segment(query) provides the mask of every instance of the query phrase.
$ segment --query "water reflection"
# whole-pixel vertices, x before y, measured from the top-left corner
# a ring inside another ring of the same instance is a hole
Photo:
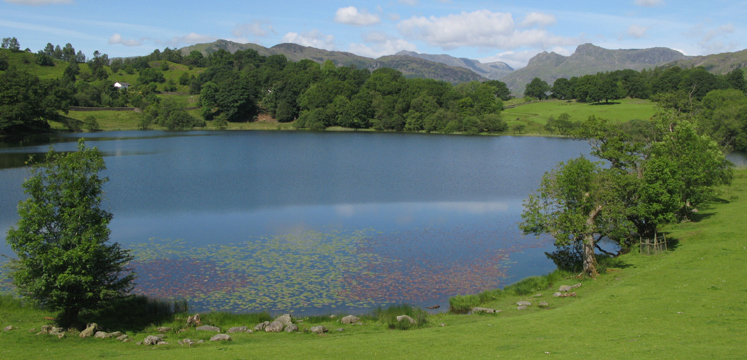
[[[543,254],[553,248],[547,240],[522,237],[515,224],[520,220],[521,200],[538,186],[542,174],[558,162],[589,152],[587,143],[563,139],[498,137],[470,137],[408,134],[251,132],[119,132],[65,135],[0,148],[0,158],[8,155],[10,167],[0,170],[0,232],[17,222],[16,205],[24,196],[20,187],[27,173],[17,159],[46,152],[50,143],[58,151],[74,151],[78,136],[86,137],[88,145],[98,147],[106,157],[106,206],[113,214],[111,239],[138,251],[139,292],[180,297],[192,292],[191,307],[240,311],[260,307],[311,312],[400,301],[445,305],[449,296],[503,285],[521,277],[546,273],[554,266]],[[10,253],[6,246],[0,246],[0,253]],[[199,285],[208,280],[212,287]],[[339,284],[349,284],[343,292]]]

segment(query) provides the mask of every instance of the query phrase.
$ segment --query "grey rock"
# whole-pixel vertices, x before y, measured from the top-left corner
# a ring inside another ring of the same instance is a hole
[[[247,332],[248,328],[246,326],[243,326],[239,327],[233,327],[228,330],[227,333],[232,334],[230,333]]]
[[[54,326],[48,325],[42,325],[41,328],[40,333],[43,334],[48,334],[52,331],[53,327]],[[7,326],[6,329],[8,329]],[[9,330],[4,330],[7,331]]]
[[[259,324],[254,327],[254,331],[261,331],[265,329],[270,323],[269,321],[265,321],[265,322]]]
[[[95,333],[94,338],[102,339],[106,339],[111,337],[111,335],[103,331],[99,331]]]
[[[518,306],[517,309],[519,310],[523,310],[527,308],[527,306]]]
[[[296,324],[292,324],[287,326],[286,327],[284,331],[287,332],[297,332],[299,329],[297,325]]]
[[[553,297],[561,297],[562,295],[562,293],[560,292],[555,292],[553,295]]]
[[[167,333],[172,331],[172,328],[168,327],[160,327],[156,330],[160,333]]]
[[[132,339],[128,337],[129,338],[126,338],[120,341],[123,342],[131,342],[132,340]]]
[[[196,342],[197,344],[201,344],[205,342],[204,340],[200,340]]]
[[[525,301],[518,301],[516,304],[519,306],[531,306],[532,304],[531,302]]]
[[[334,315],[330,315],[331,320],[332,319],[335,319],[337,316],[333,314]]]
[[[574,289],[581,287],[582,285],[582,283],[578,283],[572,286],[570,287]]]
[[[168,345],[169,343],[164,341],[160,341],[156,344],[159,345]]]
[[[90,323],[92,324],[88,324],[87,328],[80,333],[78,337],[83,338],[90,337],[94,335],[95,331],[99,329],[98,325],[95,323]]]
[[[328,329],[325,327],[320,325],[318,326],[314,326],[309,329],[309,331],[315,334],[322,334],[328,332]]]
[[[196,330],[203,331],[207,331],[220,332],[220,328],[216,327],[217,326],[204,325],[196,328]]]
[[[116,339],[121,342],[125,342],[126,340],[130,340],[129,339],[128,335],[124,334],[121,335],[116,338]]]
[[[214,341],[212,342],[219,341],[230,341],[232,340],[230,336],[226,334],[217,334],[210,338],[210,341]]]
[[[187,321],[187,325],[193,325],[198,326],[202,325],[199,313],[188,317]]]
[[[533,297],[541,297],[544,295],[540,293],[537,294],[533,295]]]
[[[188,338],[178,341],[178,343],[181,345],[185,345],[189,346],[194,344],[195,342],[192,340]]]
[[[275,319],[273,322],[278,322],[282,323],[284,327],[292,324],[292,319],[291,315],[287,314],[284,314]]]
[[[559,291],[562,292],[567,292],[572,290],[574,288],[569,285],[562,285],[559,287]]]
[[[340,332],[344,332],[345,329],[343,328],[338,328],[336,331]]]
[[[277,321],[273,321],[273,322],[266,326],[264,330],[266,331],[264,332],[274,332],[276,333],[281,332],[284,328],[284,324],[281,322]]]
[[[49,332],[50,335],[55,335],[59,337],[60,337],[60,335],[65,333],[65,329],[61,327],[52,327],[52,328]]]
[[[342,324],[352,324],[360,322],[360,318],[356,316],[350,315],[349,315],[342,318],[341,321]]]
[[[403,321],[407,321],[411,323],[411,324],[415,324],[416,322],[414,319],[409,316],[405,315],[401,315],[396,317],[397,321],[399,322]]]
[[[153,335],[149,335],[144,339],[143,344],[148,345],[155,345],[161,343],[159,342],[163,342],[163,340],[161,337]]]
[[[9,331],[17,329],[11,325],[7,326],[4,329],[4,331]]]
[[[496,311],[495,309],[480,307],[474,307],[476,308],[472,308],[471,311],[473,314],[476,313],[484,312],[485,313],[496,313]]]
[[[136,345],[139,345],[137,346],[143,345],[144,342],[140,341],[142,342],[137,342]]]
[[[255,331],[251,329],[249,329],[244,332],[248,333],[252,333]]]
[[[541,302],[537,305],[539,305],[539,307],[547,307],[550,305],[546,302]]]
[[[110,336],[114,338],[118,338],[119,336],[123,335],[123,333],[119,331],[114,331],[116,332],[109,333]]]

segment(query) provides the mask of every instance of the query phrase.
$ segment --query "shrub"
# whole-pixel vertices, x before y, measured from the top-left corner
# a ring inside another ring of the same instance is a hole
[[[400,305],[393,305],[383,309],[380,307],[374,310],[370,316],[387,325],[391,329],[396,329],[405,330],[424,326],[427,322],[427,312],[421,308],[406,304],[402,304]],[[415,320],[414,324],[405,320],[401,321],[397,321],[397,317],[402,315],[406,315]]]
[[[90,132],[101,131],[100,126],[96,119],[93,115],[89,115],[83,120],[84,126],[83,124],[84,129]]]
[[[454,313],[465,313],[469,312],[473,308],[481,304],[481,298],[477,295],[472,294],[470,295],[457,295],[449,299],[450,311]]]

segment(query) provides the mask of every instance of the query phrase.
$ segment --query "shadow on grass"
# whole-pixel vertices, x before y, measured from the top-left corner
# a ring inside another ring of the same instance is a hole
[[[589,105],[596,106],[615,105],[617,105],[621,103],[619,102],[609,101],[611,102],[606,102],[592,103]]]
[[[186,314],[188,309],[186,300],[177,300],[173,301],[154,299],[139,295],[133,295],[117,301],[109,306],[94,312],[82,313],[79,318],[80,325],[94,322],[104,329],[123,331],[141,332],[149,326],[173,322],[176,316]]]

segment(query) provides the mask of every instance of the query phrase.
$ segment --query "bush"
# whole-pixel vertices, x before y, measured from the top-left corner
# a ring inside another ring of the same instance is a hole
[[[405,330],[424,326],[427,322],[427,312],[423,309],[406,304],[402,304],[400,305],[393,305],[385,309],[380,307],[373,311],[370,316],[387,325],[391,329],[396,329]],[[406,315],[415,320],[414,324],[406,320],[401,321],[397,321],[397,317],[402,315]]]
[[[89,115],[84,119],[83,124],[84,129],[90,132],[100,131],[101,129],[99,124],[96,119],[93,115]]]
[[[481,304],[481,298],[477,295],[472,294],[470,295],[457,295],[449,299],[450,311],[454,313],[468,313],[473,308]]]

